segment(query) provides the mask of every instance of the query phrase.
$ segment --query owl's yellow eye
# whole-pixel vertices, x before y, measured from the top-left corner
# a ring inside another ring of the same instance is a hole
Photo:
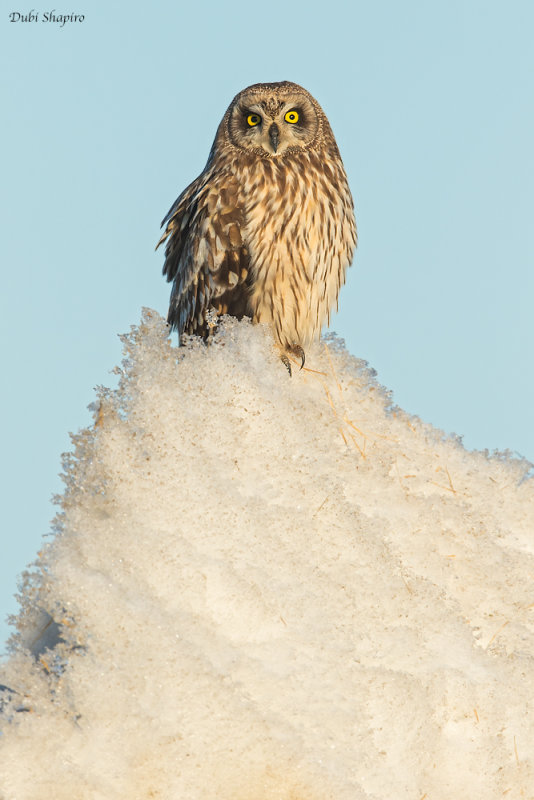
[[[247,116],[247,121],[248,125],[252,127],[257,125],[261,122],[261,118],[259,115],[255,114],[251,114]]]
[[[293,110],[291,110],[286,113],[284,118],[286,122],[294,124],[298,122],[299,118],[299,115],[297,111]]]

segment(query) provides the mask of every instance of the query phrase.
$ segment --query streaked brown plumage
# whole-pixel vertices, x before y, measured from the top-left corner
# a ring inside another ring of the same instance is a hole
[[[220,124],[206,165],[200,176],[180,195],[161,224],[167,226],[157,246],[166,241],[164,273],[173,284],[167,321],[180,333],[209,334],[208,312],[252,317],[252,321],[269,323],[286,364],[288,351],[303,354],[303,348],[319,335],[323,323],[337,304],[338,294],[356,246],[356,229],[352,199],[340,154],[326,116],[315,99],[303,88],[291,82],[256,84],[240,92],[231,103]]]

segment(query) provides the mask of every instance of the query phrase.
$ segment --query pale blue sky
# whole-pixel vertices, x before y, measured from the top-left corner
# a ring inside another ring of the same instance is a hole
[[[162,252],[154,253],[160,222],[177,195],[203,168],[218,122],[235,93],[253,82],[289,79],[310,89],[329,116],[343,156],[355,200],[360,243],[333,325],[353,354],[368,360],[400,406],[446,431],[463,434],[467,448],[512,449],[534,461],[532,349],[533,265],[533,57],[534,2],[481,0],[340,2],[196,3],[155,1],[149,4],[84,0],[68,10],[86,15],[83,24],[10,23],[7,8],[0,21],[2,116],[2,291],[4,466],[5,508],[0,569],[0,644],[8,633],[2,618],[15,610],[16,577],[35,556],[54,512],[50,495],[60,491],[60,454],[69,448],[68,433],[87,424],[95,384],[115,385],[110,371],[120,358],[119,334],[138,322],[142,305],[166,313],[168,288],[161,276]]]

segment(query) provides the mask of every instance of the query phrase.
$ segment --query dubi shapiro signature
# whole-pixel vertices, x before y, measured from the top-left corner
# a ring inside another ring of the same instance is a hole
[[[85,18],[85,14],[69,13],[56,13],[55,9],[48,11],[42,12],[32,9],[26,12],[13,11],[9,13],[10,22],[29,23],[36,23],[40,22],[49,23],[55,23],[62,27],[69,23],[82,23]]]

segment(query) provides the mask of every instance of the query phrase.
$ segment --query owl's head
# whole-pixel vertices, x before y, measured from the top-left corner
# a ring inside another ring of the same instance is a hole
[[[285,82],[256,84],[246,88],[237,95],[229,106],[222,123],[223,133],[232,145],[246,151],[250,151],[265,158],[276,158],[288,153],[292,153],[307,149],[316,144],[323,134],[324,115],[318,103],[305,89],[294,83]]]

